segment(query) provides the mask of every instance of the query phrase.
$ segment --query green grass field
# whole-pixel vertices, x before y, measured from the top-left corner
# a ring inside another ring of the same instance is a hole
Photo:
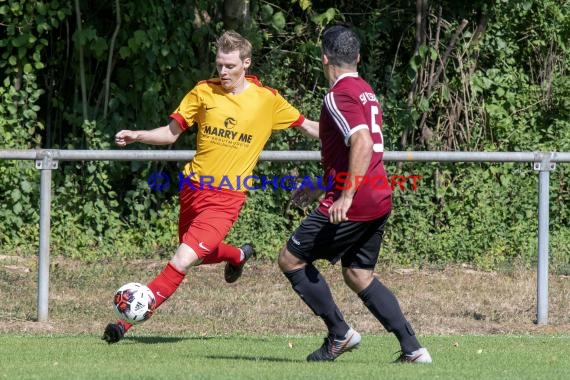
[[[306,363],[305,356],[319,347],[326,332],[325,326],[294,293],[274,263],[253,261],[238,282],[229,285],[222,282],[223,266],[203,266],[194,269],[173,297],[158,310],[150,321],[129,331],[126,338],[118,344],[108,345],[100,339],[105,326],[116,318],[111,305],[112,294],[119,285],[133,280],[148,281],[165,265],[163,261],[108,262],[87,264],[55,257],[51,264],[49,322],[36,322],[37,276],[33,259],[0,256],[0,293],[3,303],[0,313],[0,379],[296,379],[367,379],[570,379],[570,308],[569,277],[551,275],[549,326],[540,326],[533,323],[536,291],[533,271],[519,270],[508,273],[474,271],[455,266],[443,269],[402,271],[379,268],[377,275],[395,291],[422,344],[429,349],[435,362],[431,365],[392,365],[398,346],[396,338],[384,331],[358,298],[344,285],[338,268],[323,266],[322,272],[330,281],[331,289],[350,324],[363,335],[362,348],[339,357],[335,363]]]
[[[250,379],[502,379],[567,379],[570,375],[570,337],[561,335],[545,336],[422,336],[422,341],[430,350],[435,363],[428,365],[392,364],[398,344],[392,336],[363,336],[362,348],[343,355],[335,363],[306,363],[305,355],[320,345],[321,337],[253,336],[224,336],[216,337],[131,335],[116,345],[109,345],[92,335],[45,335],[8,333],[0,336],[0,378],[11,379]]]

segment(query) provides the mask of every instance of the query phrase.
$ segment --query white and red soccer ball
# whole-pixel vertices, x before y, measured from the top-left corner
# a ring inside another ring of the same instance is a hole
[[[122,286],[115,292],[113,300],[114,309],[119,318],[131,324],[136,324],[141,323],[149,319],[155,311],[156,301],[153,293],[147,286],[136,282],[131,282]]]

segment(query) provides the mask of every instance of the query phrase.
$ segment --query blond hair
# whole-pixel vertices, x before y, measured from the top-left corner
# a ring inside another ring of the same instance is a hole
[[[250,42],[244,37],[238,33],[234,31],[230,30],[225,32],[218,38],[216,42],[216,46],[218,50],[224,53],[229,53],[235,51],[239,51],[240,58],[243,62],[246,58],[251,58],[252,52],[252,46]]]

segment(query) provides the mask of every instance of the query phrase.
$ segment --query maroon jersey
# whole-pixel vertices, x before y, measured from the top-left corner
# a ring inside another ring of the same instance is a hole
[[[370,85],[355,73],[341,75],[325,97],[323,106],[321,110],[319,132],[322,148],[322,161],[325,173],[325,180],[332,179],[332,185],[328,183],[329,189],[320,203],[319,210],[326,215],[334,200],[339,198],[342,188],[356,184],[346,182],[346,178],[342,173],[348,172],[350,143],[349,139],[353,133],[362,129],[367,129],[370,133],[374,144],[372,158],[362,183],[358,187],[351,206],[347,213],[348,219],[352,221],[364,221],[376,219],[389,213],[392,206],[391,189],[382,160],[383,156],[382,115],[381,107]]]

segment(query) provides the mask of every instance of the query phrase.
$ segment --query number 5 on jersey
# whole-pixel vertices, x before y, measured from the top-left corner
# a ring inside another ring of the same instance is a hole
[[[373,147],[373,151],[377,153],[383,152],[384,148],[382,130],[380,126],[377,122],[376,119],[379,114],[379,108],[376,106],[371,106],[371,133],[376,134],[376,133],[380,135],[380,143],[374,143]]]

